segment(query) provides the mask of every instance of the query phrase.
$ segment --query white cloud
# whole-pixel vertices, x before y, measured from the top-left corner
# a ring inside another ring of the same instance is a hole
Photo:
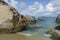
[[[46,9],[47,12],[54,12],[54,8],[52,3],[51,2],[47,4]]]
[[[60,12],[60,0],[51,0],[53,1],[49,2],[44,8],[42,4],[38,2],[34,2],[32,5],[28,6],[29,7],[21,12],[27,14],[32,15],[40,15],[41,14],[43,16],[57,16]],[[26,6],[25,3],[24,5]]]
[[[40,15],[40,14],[44,16],[48,16],[51,15],[54,10],[53,11],[54,8],[52,4],[50,3],[47,4],[46,7],[42,7],[44,6],[40,3],[36,2],[35,1],[32,5],[28,6],[28,8],[22,11],[22,13],[32,15],[36,15],[34,16],[39,15]]]
[[[53,0],[52,3],[53,3],[55,8],[55,12],[60,12],[60,0]]]
[[[32,6],[31,4],[28,8],[29,11],[35,13],[42,12],[43,11],[43,7],[42,4],[38,3],[39,2],[34,2]]]
[[[39,15],[39,14],[43,15],[44,16],[48,16],[52,14],[53,14],[54,10],[55,11],[52,3],[51,2],[46,5],[46,7],[42,7],[44,6],[40,3],[36,2],[34,2],[32,6],[31,4],[28,8],[28,11],[34,14],[35,15]],[[41,13],[42,13],[43,14],[41,14]]]
[[[30,12],[37,13],[43,13],[48,14],[46,13],[51,14],[53,11],[54,13],[54,8],[52,3],[51,2],[46,5],[46,7],[42,7],[44,6],[40,3],[36,2],[34,2],[34,4],[29,6],[28,9]]]
[[[16,0],[9,0],[11,1],[10,4],[12,7],[16,7],[18,3]]]
[[[60,14],[60,0],[53,0],[48,4],[46,9],[48,10],[50,16],[51,15],[51,16],[57,16],[58,14]],[[49,11],[51,11],[49,12]],[[51,13],[50,13],[51,12]]]

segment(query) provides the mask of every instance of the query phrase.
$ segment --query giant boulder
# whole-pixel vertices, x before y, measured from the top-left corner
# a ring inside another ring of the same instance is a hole
[[[11,33],[21,31],[25,28],[27,24],[26,23],[26,19],[23,15],[19,14],[17,10],[13,7],[11,7],[8,3],[6,6],[5,2],[1,1],[0,2],[0,34],[1,32],[4,33]]]

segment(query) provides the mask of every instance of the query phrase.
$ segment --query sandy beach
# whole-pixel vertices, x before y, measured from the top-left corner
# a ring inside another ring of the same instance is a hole
[[[0,34],[0,40],[52,40],[50,38],[43,36],[35,36],[31,35],[33,36],[29,36],[22,34]]]

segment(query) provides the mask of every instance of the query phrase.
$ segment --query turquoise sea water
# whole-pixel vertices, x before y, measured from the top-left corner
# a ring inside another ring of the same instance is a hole
[[[44,21],[38,21],[34,24],[28,24],[28,27],[26,31],[23,31],[27,33],[38,34],[36,35],[40,34],[44,34],[44,32],[48,31],[48,30],[53,28],[59,25],[60,25],[60,24],[56,23],[56,18],[54,17],[42,17],[43,20],[46,20]]]

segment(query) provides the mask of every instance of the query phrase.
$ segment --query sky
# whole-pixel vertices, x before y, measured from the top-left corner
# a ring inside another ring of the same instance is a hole
[[[13,7],[17,9],[20,14],[24,15],[37,16],[37,17],[40,16],[52,17],[56,17],[60,12],[60,0],[3,0]]]

